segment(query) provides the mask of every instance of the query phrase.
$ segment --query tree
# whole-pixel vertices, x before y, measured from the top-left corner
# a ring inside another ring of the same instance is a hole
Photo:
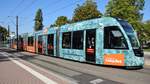
[[[61,16],[57,17],[57,18],[54,24],[51,24],[50,27],[59,27],[66,24],[70,22],[66,16]]]
[[[80,6],[81,5],[77,5],[77,7],[74,11],[74,16],[73,14],[72,22],[75,22],[89,19],[98,18],[102,16],[102,15],[98,9],[97,10],[97,6],[96,2],[93,1],[95,0],[86,0],[85,3],[84,3]]]
[[[8,33],[8,38],[10,35],[10,29],[8,24],[8,31],[7,29]]]
[[[144,39],[146,41],[150,41],[150,20],[146,21],[144,24],[144,28],[142,34],[143,32],[145,36]]]
[[[51,24],[50,27],[56,27],[56,24]]]
[[[143,27],[142,22],[143,17],[143,13],[140,12],[143,10],[145,2],[144,0],[111,0],[107,3],[109,4],[106,6],[106,11],[105,16],[119,17],[119,18],[127,20],[135,29],[139,34],[139,35],[141,35],[140,31],[141,31]],[[140,36],[140,40],[142,37]]]
[[[1,39],[0,40],[5,41],[8,36],[8,32],[6,28],[1,26],[0,27],[0,37]]]
[[[42,10],[40,9],[38,9],[36,13],[35,20],[34,18],[35,22],[34,31],[38,31],[43,29],[43,25],[42,21],[43,23]]]
[[[57,26],[66,25],[64,24],[68,23],[68,18],[65,16],[59,16],[55,22],[55,25]]]

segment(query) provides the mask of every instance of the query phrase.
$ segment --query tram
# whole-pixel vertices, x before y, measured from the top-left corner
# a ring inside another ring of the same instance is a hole
[[[101,17],[103,18],[98,18],[84,21],[70,24],[67,24],[60,27],[54,27],[46,28],[40,31],[31,33],[27,33],[23,35],[22,36],[22,40],[23,50],[36,53],[48,55],[46,56],[54,56],[66,59],[76,60],[76,61],[93,63],[102,65],[123,66],[143,66],[144,64],[144,57],[143,50],[142,50],[136,33],[132,26],[126,21],[121,19],[110,17]],[[13,46],[16,44],[12,44],[12,48],[14,48]]]

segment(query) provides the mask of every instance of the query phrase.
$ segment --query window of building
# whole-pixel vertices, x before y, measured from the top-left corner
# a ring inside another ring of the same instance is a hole
[[[116,26],[108,26],[110,27],[105,27],[104,30],[104,48],[107,49],[127,49],[128,48],[127,45],[126,39],[124,37],[122,33],[118,27]]]
[[[34,40],[33,39],[33,35],[32,37],[28,37],[28,46],[33,46]]]
[[[62,38],[62,48],[71,48],[71,32],[65,32],[67,33],[63,33]]]
[[[84,34],[84,32],[82,31],[77,31],[73,32],[73,44],[72,45],[73,49],[83,49],[83,42],[84,38],[83,40]]]

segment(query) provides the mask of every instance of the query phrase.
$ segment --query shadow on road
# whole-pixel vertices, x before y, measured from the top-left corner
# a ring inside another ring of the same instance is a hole
[[[9,57],[0,56],[0,62],[11,61],[7,58]]]
[[[144,68],[142,66],[136,67],[123,67],[117,66],[105,65],[101,65],[87,62],[81,62],[69,59],[61,58],[57,56],[58,57],[54,56],[49,56],[52,57],[62,59],[68,61],[78,62],[81,63],[88,64],[101,67],[114,68],[125,70],[139,70]],[[39,56],[37,55],[29,55],[31,56],[27,55],[24,54],[23,56],[17,56],[20,58],[24,60],[30,60],[35,59],[35,57]],[[21,52],[23,51],[10,50],[6,49],[0,49],[0,51],[3,50],[2,51],[13,54],[14,53]],[[47,55],[42,55],[45,56]]]

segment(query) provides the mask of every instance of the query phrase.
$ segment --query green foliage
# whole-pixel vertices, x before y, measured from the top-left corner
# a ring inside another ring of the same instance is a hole
[[[36,31],[42,30],[43,29],[43,25],[42,21],[43,23],[42,10],[40,9],[38,9],[36,13],[35,19],[33,20],[35,20],[35,24],[34,29]]]
[[[66,16],[60,16],[60,18],[59,16],[55,22],[55,25],[58,26],[64,25],[69,22],[68,21],[68,20]]]
[[[93,1],[95,0],[86,0],[86,2],[81,5],[77,5],[77,7],[74,11],[74,16],[73,14],[72,22],[75,22],[89,19],[97,18],[102,16],[102,14],[97,10],[97,6],[96,2]]]
[[[8,38],[10,35],[10,29],[9,26],[7,32],[8,30]]]
[[[135,20],[139,21],[137,20],[142,20],[143,13],[142,15],[141,10],[143,10],[144,4],[145,3],[144,0],[111,0],[107,3],[109,4],[106,6],[106,14],[104,15],[109,16],[118,17],[124,19],[125,19],[129,21]]]
[[[106,11],[105,15],[107,16],[118,17],[122,19],[128,20],[130,24],[131,23],[136,29],[136,26],[138,22],[141,22],[143,15],[141,12],[143,10],[144,4],[145,3],[144,0],[110,0],[107,6],[106,7]]]
[[[51,24],[50,27],[59,27],[66,24],[67,23],[69,23],[69,21],[67,17],[65,16],[61,16],[57,17],[57,18],[54,24]]]
[[[141,35],[140,31],[143,30],[142,17],[143,19],[143,13],[140,12],[143,10],[145,2],[144,0],[111,0],[107,3],[109,4],[106,6],[106,11],[105,16],[119,17],[120,18],[128,21],[135,29],[139,34],[140,35]],[[140,36],[140,39],[142,39],[142,36]]]
[[[6,28],[1,26],[0,27],[0,40],[5,41],[8,36],[8,32]]]
[[[56,27],[56,24],[51,24],[50,27]]]
[[[149,20],[144,23],[144,27],[147,32],[150,32],[150,20]]]
[[[142,33],[144,34],[143,39],[144,37],[144,41],[150,41],[150,20],[146,21],[143,25],[144,27],[143,28],[143,32]]]

